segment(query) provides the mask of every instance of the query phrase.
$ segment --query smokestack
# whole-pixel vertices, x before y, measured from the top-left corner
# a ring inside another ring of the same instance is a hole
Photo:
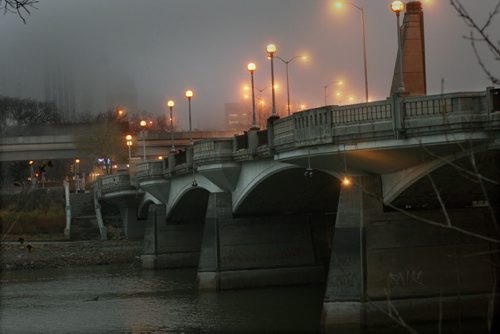
[[[406,9],[402,26],[400,27],[401,33],[403,56],[403,63],[404,85],[407,95],[412,96],[419,96],[426,95],[426,76],[425,53],[424,27],[422,5],[420,1],[412,1],[406,4]],[[391,95],[398,92],[400,76],[399,58],[401,56],[398,51],[391,89]]]

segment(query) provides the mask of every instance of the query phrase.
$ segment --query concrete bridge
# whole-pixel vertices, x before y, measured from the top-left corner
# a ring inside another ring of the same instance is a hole
[[[8,161],[60,159],[89,158],[95,159],[93,155],[81,148],[82,137],[87,136],[92,132],[93,123],[84,124],[41,125],[31,128],[25,128],[22,134],[17,133],[0,137],[0,162]],[[168,154],[169,148],[171,144],[170,133],[149,131],[143,138],[139,133],[134,139],[132,149],[132,156],[137,157],[143,157],[143,144],[145,147],[147,157],[154,158]],[[226,131],[193,131],[193,140],[197,141],[201,139],[219,137],[226,137],[234,135],[234,132]],[[174,132],[174,144],[176,148],[185,148],[189,143],[189,136],[187,132]],[[123,132],[123,144],[125,148],[125,135],[128,133],[124,127]]]
[[[145,268],[197,266],[199,289],[221,290],[248,287],[326,282],[322,321],[324,328],[359,330],[364,327],[396,322],[433,321],[450,319],[483,317],[487,314],[491,291],[495,290],[496,252],[500,240],[498,216],[499,211],[500,115],[499,90],[489,88],[482,92],[416,97],[394,96],[383,101],[355,105],[331,106],[303,111],[282,119],[269,119],[267,130],[250,130],[242,136],[199,141],[185,151],[170,155],[166,161],[139,161],[135,174],[118,174],[100,178],[95,188],[97,201],[108,201],[120,206],[128,238],[144,238],[145,243],[142,261]]]

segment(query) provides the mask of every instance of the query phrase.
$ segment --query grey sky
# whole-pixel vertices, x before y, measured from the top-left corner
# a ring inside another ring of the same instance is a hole
[[[119,90],[136,92],[137,108],[159,114],[166,111],[165,102],[170,98],[174,99],[181,127],[187,128],[186,101],[182,92],[191,87],[195,92],[193,100],[193,122],[195,127],[222,128],[224,102],[239,101],[242,96],[242,85],[250,81],[246,66],[249,61],[257,63],[256,86],[260,89],[270,85],[270,69],[264,47],[271,41],[278,46],[278,55],[286,59],[305,52],[311,59],[307,62],[294,61],[290,66],[291,98],[310,107],[322,104],[324,99],[323,87],[329,81],[341,78],[346,82],[345,94],[351,94],[361,100],[363,96],[363,77],[360,14],[354,7],[346,6],[340,11],[334,9],[332,0],[52,0],[40,0],[38,7],[27,19],[26,26],[14,15],[0,16],[0,38],[2,42],[0,57],[0,95],[44,97],[44,74],[48,65],[55,63],[71,69],[80,104],[85,103],[86,96],[92,96],[92,107],[97,113],[105,108],[106,95]],[[445,91],[481,90],[490,84],[478,65],[468,42],[460,38],[469,31],[446,0],[424,1],[428,90],[429,94],[440,92],[441,77],[445,78]],[[366,19],[369,87],[371,99],[383,99],[388,95],[396,53],[396,18],[389,8],[389,0],[352,0],[364,8]],[[481,21],[493,7],[497,0],[462,0]],[[285,65],[276,61],[276,77],[282,88],[281,94],[285,94]],[[490,31],[500,31],[500,16]],[[499,66],[490,60],[488,64],[494,69]],[[269,101],[269,88],[262,96]],[[330,103],[335,103],[333,93],[329,98]]]

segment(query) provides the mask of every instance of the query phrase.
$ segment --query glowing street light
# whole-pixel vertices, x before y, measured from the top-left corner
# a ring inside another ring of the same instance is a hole
[[[76,159],[75,162],[75,178],[76,188],[76,192],[78,192],[80,191],[80,187],[79,172],[80,159]]]
[[[279,59],[284,63],[285,63],[286,68],[286,72],[287,92],[287,103],[288,117],[291,113],[290,108],[290,101],[289,82],[289,76],[288,65],[294,60],[298,58],[305,60],[307,59],[307,56],[301,55],[297,55],[299,56],[295,56],[288,60],[284,60],[284,59],[278,56],[275,56]]]
[[[175,107],[175,103],[173,100],[169,100],[167,103],[168,108],[169,106],[170,114],[170,122],[171,140],[171,153],[175,153],[174,139],[173,126],[173,114],[172,116],[173,110],[174,105]]]
[[[343,4],[347,4],[352,6],[360,11],[361,15],[362,36],[363,48],[364,72],[365,90],[365,102],[368,102],[368,88],[367,67],[366,45],[365,25],[364,12],[364,11],[363,7],[361,7],[352,3],[348,1],[338,1],[335,6],[339,9],[341,8]]]
[[[344,85],[344,81],[342,80],[336,80],[338,81],[333,80],[324,85],[324,104],[326,107],[327,103],[327,96],[328,96],[327,92],[327,88],[331,85],[335,83],[339,86],[343,86]],[[337,96],[339,96],[339,94],[341,93],[337,92]]]
[[[143,145],[143,160],[146,160],[146,152],[145,143],[146,131],[147,123],[145,120],[141,120],[140,122],[141,132],[141,137]]]
[[[254,88],[255,90],[254,83],[254,73],[256,69],[256,67],[255,63],[249,63],[247,66],[247,70],[248,70],[251,76],[251,82],[252,102],[252,125],[251,130],[256,130],[260,129],[257,127],[256,121],[255,104],[255,95]]]
[[[271,62],[271,77],[272,97],[272,113],[270,118],[279,118],[276,112],[275,96],[274,75],[273,60],[275,52],[276,54],[277,49],[275,45],[273,44],[268,44],[266,48],[269,58]]]
[[[192,129],[191,112],[191,100],[194,94],[192,90],[187,90],[185,93],[186,98],[188,99],[188,104],[189,122],[189,134],[190,138],[189,143],[191,145],[193,145],[192,133]]]
[[[397,31],[398,45],[399,57],[400,79],[400,83],[399,92],[402,93],[405,91],[404,85],[403,68],[403,53],[401,44],[400,21],[400,14],[404,9],[404,4],[401,0],[396,0],[391,3],[391,10],[396,14],[397,20]]]
[[[132,137],[131,135],[127,135],[126,138],[126,144],[128,148],[129,162],[130,164],[131,158],[131,147],[133,143],[132,141]]]
[[[342,185],[346,187],[348,187],[352,184],[352,180],[347,176],[344,176],[342,180]]]

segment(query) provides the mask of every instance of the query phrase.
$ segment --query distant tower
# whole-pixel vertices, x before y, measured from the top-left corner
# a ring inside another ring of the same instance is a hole
[[[403,63],[404,85],[406,93],[410,96],[417,96],[426,95],[426,73],[425,52],[424,25],[422,5],[420,1],[414,1],[406,3],[406,10],[401,30],[401,34],[403,54]],[[391,95],[398,92],[400,76],[399,65],[398,67],[400,55],[398,51],[391,89]]]
[[[75,102],[75,84],[73,75],[67,70],[68,66],[48,64],[45,70],[45,81],[44,85],[45,95],[45,102],[54,102],[59,113],[64,121],[70,121],[74,120],[76,111]]]

